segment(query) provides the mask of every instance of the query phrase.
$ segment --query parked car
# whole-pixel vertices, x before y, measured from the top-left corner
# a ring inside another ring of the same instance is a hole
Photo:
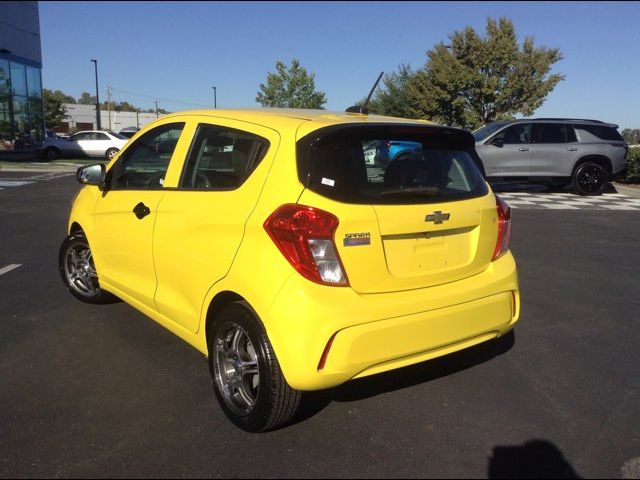
[[[127,138],[132,138],[140,129],[136,127],[127,127],[120,130],[119,134]]]
[[[230,420],[246,431],[265,431],[287,422],[297,411],[302,392],[336,387],[344,382],[431,359],[504,335],[518,320],[520,299],[515,261],[509,250],[511,219],[509,205],[494,195],[479,170],[471,133],[424,122],[383,117],[282,109],[264,110],[195,111],[168,115],[145,127],[108,166],[101,164],[79,168],[77,178],[84,186],[74,201],[68,223],[68,234],[59,251],[59,271],[71,294],[88,303],[106,303],[121,298],[208,356],[217,401]],[[364,153],[372,141],[413,144],[413,155],[391,159],[385,167],[368,165]]]
[[[487,178],[492,181],[524,181],[549,183],[561,187],[571,184],[575,193],[582,195],[599,195],[610,180],[625,177],[627,164],[626,157],[628,146],[617,130],[617,125],[594,120],[542,118],[491,123],[475,131],[476,149],[483,163]]]
[[[365,147],[365,160],[368,165],[379,165],[386,166],[390,161],[400,157],[408,157],[420,152],[422,147],[420,143],[415,142],[397,141],[374,141],[368,143]]]
[[[48,160],[53,160],[63,157],[100,157],[110,161],[127,142],[128,138],[122,136],[114,132],[102,131],[81,131],[67,138],[61,138],[56,135],[52,136],[48,135],[37,150]]]

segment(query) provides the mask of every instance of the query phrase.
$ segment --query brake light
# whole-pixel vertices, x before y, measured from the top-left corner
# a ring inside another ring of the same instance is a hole
[[[492,261],[496,260],[506,253],[509,249],[511,232],[511,210],[508,204],[498,196],[496,194],[496,202],[498,217],[498,231],[497,240],[494,251]]]
[[[316,283],[335,286],[349,286],[348,281],[334,242],[334,234],[339,222],[335,215],[315,208],[296,204],[285,204],[274,211],[264,223],[264,228],[284,256],[295,269],[306,278]]]

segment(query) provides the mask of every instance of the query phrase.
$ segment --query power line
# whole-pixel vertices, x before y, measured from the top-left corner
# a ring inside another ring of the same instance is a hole
[[[111,87],[111,90],[114,91],[134,96],[146,98],[163,102],[168,103],[180,104],[198,107],[205,108],[210,108],[210,105],[206,105],[193,103],[170,99],[162,98],[150,95],[133,92]]]

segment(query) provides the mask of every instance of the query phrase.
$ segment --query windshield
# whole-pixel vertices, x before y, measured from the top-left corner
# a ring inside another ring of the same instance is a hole
[[[124,140],[128,140],[128,138],[118,133],[113,132],[109,132],[111,133],[109,134],[118,139]]]
[[[298,171],[300,180],[312,190],[326,197],[349,203],[368,204],[416,204],[458,200],[484,195],[488,191],[482,175],[477,167],[477,159],[470,135],[465,132],[441,128],[384,126],[380,127],[343,127],[319,139],[314,133],[315,140],[303,139],[298,143]]]
[[[507,124],[509,122],[496,122],[484,126],[477,130],[473,132],[473,134],[475,141],[481,141],[489,136]]]

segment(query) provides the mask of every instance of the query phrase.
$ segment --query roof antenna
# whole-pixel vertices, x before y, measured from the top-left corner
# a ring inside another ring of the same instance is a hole
[[[350,107],[346,109],[346,112],[351,113],[358,113],[367,115],[369,112],[367,107],[370,100],[376,88],[384,73],[383,71],[382,71],[376,81],[368,96],[363,105],[355,105]]]

